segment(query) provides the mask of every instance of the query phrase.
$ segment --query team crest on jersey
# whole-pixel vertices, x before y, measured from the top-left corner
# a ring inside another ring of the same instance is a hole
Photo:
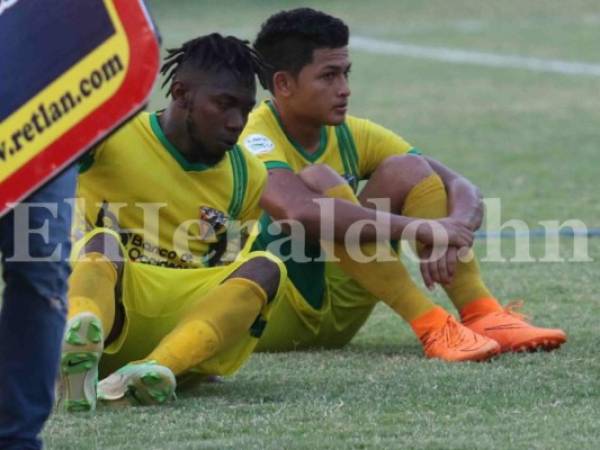
[[[269,138],[264,135],[260,134],[251,134],[245,138],[244,143],[245,147],[252,153],[256,155],[267,153],[273,150],[275,146],[273,142]]]
[[[200,223],[200,238],[207,242],[215,242],[218,240],[217,236],[223,232],[227,227],[229,220],[226,214],[219,210],[206,206],[202,206],[199,213]]]

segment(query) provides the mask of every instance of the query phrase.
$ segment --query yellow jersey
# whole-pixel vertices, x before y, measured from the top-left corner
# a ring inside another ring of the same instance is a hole
[[[338,126],[322,126],[319,148],[315,152],[309,153],[292,138],[287,135],[276,110],[271,102],[267,100],[259,105],[250,115],[248,122],[239,140],[239,144],[264,162],[267,168],[287,168],[297,173],[310,164],[326,164],[340,174],[355,188],[359,180],[366,179],[387,157],[409,153],[421,153],[400,136],[389,130],[368,120],[347,116],[345,122]]]
[[[326,164],[346,179],[355,191],[358,187],[358,182],[369,177],[385,159],[391,156],[420,152],[395,133],[370,121],[350,116],[340,126],[322,126],[320,145],[315,152],[309,153],[292,138],[287,135],[276,110],[270,101],[265,101],[250,114],[248,122],[238,142],[243,147],[263,161],[268,169],[279,168],[289,169],[297,173],[310,164]],[[314,308],[321,308],[325,288],[325,280],[326,268],[320,257],[321,249],[318,243],[305,242],[304,254],[311,260],[307,262],[298,262],[293,259],[291,242],[284,240],[282,245],[277,245],[275,255],[285,262],[289,278],[307,302]],[[262,250],[269,249],[272,242],[280,242],[287,236],[282,233],[272,234],[267,230],[272,218],[265,214],[260,219],[260,233],[253,244],[253,250]]]
[[[212,166],[188,162],[181,152],[169,141],[161,129],[157,114],[144,112],[139,114],[106,140],[83,160],[78,183],[78,218],[75,232],[86,232],[95,227],[110,227],[120,232],[130,260],[162,266],[185,268],[210,266],[226,241],[227,233],[235,221],[244,222],[257,219],[260,215],[258,203],[267,179],[267,172],[260,160],[238,146],[233,147],[221,161]]]

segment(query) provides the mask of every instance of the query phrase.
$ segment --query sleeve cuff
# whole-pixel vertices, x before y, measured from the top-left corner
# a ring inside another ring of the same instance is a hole
[[[285,162],[279,161],[266,161],[264,164],[268,170],[271,169],[286,169],[292,171],[294,170]]]

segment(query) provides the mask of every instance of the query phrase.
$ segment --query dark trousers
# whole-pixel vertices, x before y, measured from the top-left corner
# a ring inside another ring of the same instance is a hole
[[[72,167],[32,195],[8,214],[0,219],[0,249],[5,287],[0,315],[0,449],[38,449],[43,446],[38,436],[52,409],[67,307],[66,302],[67,281],[70,271],[68,260],[70,249],[69,239],[72,213],[71,206],[64,201],[74,196],[76,177],[76,168]],[[44,203],[49,209],[31,204]],[[48,261],[35,261],[46,257]],[[44,236],[32,230],[44,232]]]

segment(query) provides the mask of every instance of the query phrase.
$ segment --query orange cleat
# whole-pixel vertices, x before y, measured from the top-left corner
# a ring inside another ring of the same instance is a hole
[[[445,324],[440,328],[434,331],[424,333],[419,337],[423,345],[425,354],[429,358],[436,358],[451,362],[478,361],[484,361],[489,359],[500,353],[500,346],[494,340],[478,334],[456,321],[452,315],[448,314]]]
[[[475,332],[499,342],[501,352],[518,352],[544,350],[549,351],[560,347],[566,340],[566,334],[563,330],[536,327],[528,323],[526,317],[515,311],[523,306],[522,300],[510,303],[500,311],[467,318],[463,320],[463,324]]]

